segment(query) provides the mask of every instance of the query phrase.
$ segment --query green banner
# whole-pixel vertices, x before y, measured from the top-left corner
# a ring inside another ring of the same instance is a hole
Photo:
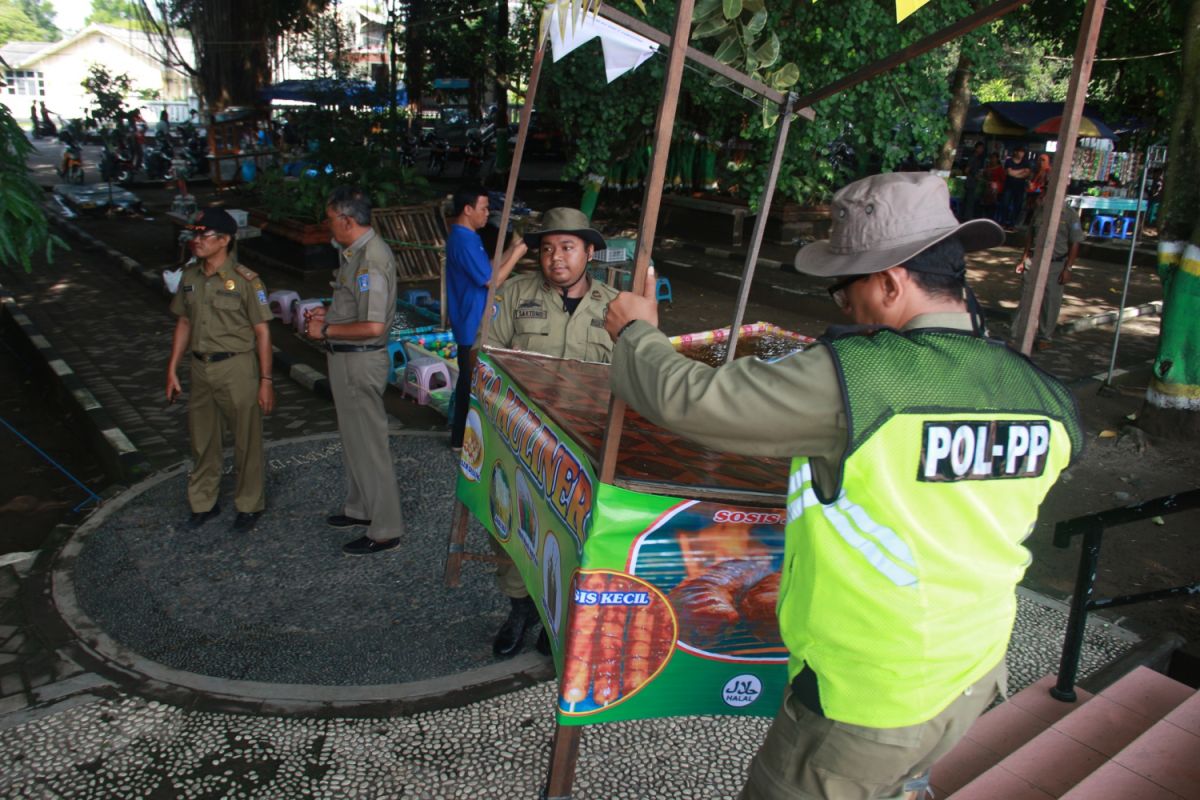
[[[786,680],[786,650],[781,642],[775,611],[784,546],[784,512],[639,493],[598,483],[579,447],[521,392],[485,353],[475,373],[457,490],[458,496],[514,559],[547,627],[559,676],[559,724],[575,725],[664,716],[707,714],[772,716],[777,712]]]

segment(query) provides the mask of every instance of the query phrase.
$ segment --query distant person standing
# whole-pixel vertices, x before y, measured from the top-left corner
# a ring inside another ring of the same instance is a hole
[[[206,208],[196,218],[191,248],[197,263],[185,269],[170,308],[177,318],[167,372],[166,395],[170,403],[183,391],[177,373],[181,360],[190,363],[191,395],[187,407],[193,466],[188,482],[191,527],[198,527],[221,513],[217,502],[223,461],[223,432],[227,426],[233,430],[236,475],[234,531],[244,532],[252,529],[265,508],[265,466],[262,437],[262,415],[272,413],[275,401],[272,377],[272,352],[268,322],[271,318],[265,286],[256,273],[236,263],[232,255],[238,224],[223,208]]]
[[[475,359],[472,350],[483,314],[489,285],[492,281],[492,267],[478,233],[487,223],[490,214],[488,192],[481,186],[464,186],[455,192],[452,199],[453,206],[446,246],[446,276],[448,312],[457,347],[458,376],[454,397],[454,412],[450,444],[455,451],[462,448],[466,419],[470,402],[470,388]],[[519,238],[502,253],[496,286],[501,285],[527,250],[525,242]]]
[[[1031,174],[1031,170],[1026,158],[1026,152],[1024,147],[1016,146],[1011,155],[1004,163],[1005,176],[1001,208],[1002,219],[1000,224],[1010,227],[1015,226],[1020,219],[1020,215],[1024,202],[1028,180]]]
[[[167,111],[163,109],[160,114],[159,120],[156,124],[155,131],[155,136],[156,144],[161,148],[165,142],[169,139],[170,133],[170,124]]]
[[[987,180],[985,172],[987,158],[983,141],[977,141],[974,146],[972,153],[967,162],[964,173],[965,177],[963,196],[962,220],[967,221],[975,218],[977,209]]]
[[[32,133],[35,138],[38,134],[39,126],[39,115],[36,101],[31,101],[30,114],[32,126]]]
[[[1064,204],[1055,237],[1043,299],[1038,318],[1038,328],[1034,346],[1039,350],[1046,350],[1051,346],[1062,304],[1066,284],[1070,281],[1072,268],[1085,236],[1079,216],[1072,206]],[[1024,278],[1028,275],[1027,268],[1038,231],[1045,223],[1046,214],[1044,201],[1045,195],[1041,194],[1034,197],[1032,213],[1033,221],[1025,251],[1016,271]]]
[[[357,187],[347,186],[336,188],[327,201],[326,216],[334,240],[341,251],[334,284],[332,306],[312,312],[305,324],[305,334],[312,339],[327,342],[329,379],[342,441],[348,491],[341,512],[327,518],[327,524],[335,528],[367,527],[367,534],[342,546],[344,554],[357,556],[386,551],[399,546],[404,529],[400,500],[389,443],[387,415],[383,403],[389,369],[388,332],[396,311],[396,263],[390,247],[371,227],[372,206],[367,192]]]

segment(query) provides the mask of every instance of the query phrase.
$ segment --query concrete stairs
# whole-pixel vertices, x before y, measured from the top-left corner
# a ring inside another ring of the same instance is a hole
[[[982,715],[959,744],[932,767],[932,782],[936,797],[962,800],[1044,800],[1055,797],[1070,800],[1195,800],[1200,797],[1200,693],[1145,667],[1138,667],[1096,695],[1077,689],[1077,703],[1061,703],[1047,693],[1055,679],[1049,675]]]

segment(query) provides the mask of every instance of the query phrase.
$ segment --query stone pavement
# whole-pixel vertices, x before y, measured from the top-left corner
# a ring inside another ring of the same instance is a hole
[[[80,658],[96,641],[77,642],[45,620],[52,576],[26,561],[0,570],[0,797],[535,797],[546,769],[554,693],[544,684],[460,708],[378,720],[228,714],[244,679],[332,682],[333,672],[304,662],[360,655],[362,650],[339,651],[304,625],[338,625],[341,609],[352,626],[363,612],[376,620],[375,651],[352,665],[362,680],[397,680],[446,668],[435,641],[396,643],[385,622],[395,614],[424,608],[441,589],[435,574],[425,587],[421,604],[404,593],[419,576],[405,555],[387,556],[411,567],[412,575],[389,575],[380,560],[338,573],[322,556],[333,554],[346,533],[321,531],[273,505],[276,520],[255,533],[288,552],[291,540],[317,564],[288,560],[267,547],[252,548],[215,526],[204,548],[158,526],[185,508],[170,505],[179,477],[164,478],[127,507],[143,517],[128,527],[98,519],[93,535],[119,544],[92,563],[85,549],[75,555],[83,605],[125,639],[120,659]],[[186,457],[182,406],[166,407],[161,398],[170,321],[165,298],[135,281],[102,256],[79,251],[28,277],[5,272],[5,284],[157,468],[171,467]],[[760,719],[685,718],[606,725],[585,733],[576,794],[579,798],[732,797],[766,726]],[[1053,669],[1066,613],[1054,603],[1023,592],[1010,660],[1014,691]],[[308,447],[290,439],[333,431],[331,404],[285,381],[279,381],[280,412],[269,419],[267,436],[281,448]],[[155,702],[149,675],[137,672],[150,654],[181,672],[205,671],[225,681],[205,705],[195,701],[204,691],[166,692],[172,703]],[[1130,646],[1129,636],[1098,621],[1089,631],[1083,673],[1091,672]],[[493,625],[499,612],[481,569],[462,596],[482,615],[459,621],[465,638]],[[288,498],[309,518],[339,482],[337,458],[306,461],[320,487]],[[440,562],[442,524],[435,524],[418,558]],[[286,618],[299,621],[289,633],[290,658],[267,633]],[[393,672],[383,656],[391,652],[419,672]],[[417,458],[419,468],[438,464],[437,448]],[[449,507],[411,510],[435,522]],[[284,574],[289,571],[305,589],[288,593]],[[366,607],[349,598],[366,587]],[[237,636],[248,644],[239,661]],[[266,598],[267,585],[282,590]]]

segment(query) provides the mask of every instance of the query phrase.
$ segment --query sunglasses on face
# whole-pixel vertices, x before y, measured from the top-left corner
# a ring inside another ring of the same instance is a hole
[[[843,309],[847,307],[846,289],[851,285],[870,276],[869,274],[862,274],[848,276],[842,279],[837,282],[827,290],[830,296],[837,305]]]

